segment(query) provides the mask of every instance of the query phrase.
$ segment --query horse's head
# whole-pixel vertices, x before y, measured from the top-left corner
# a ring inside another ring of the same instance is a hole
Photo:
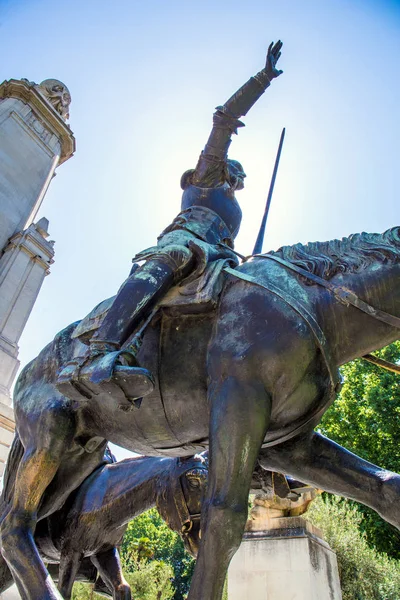
[[[200,526],[201,506],[207,483],[208,475],[208,462],[204,456],[197,455],[193,457],[176,460],[162,489],[157,498],[157,508],[160,514],[172,530],[176,531],[181,537],[187,550],[193,557],[197,556],[201,535]]]

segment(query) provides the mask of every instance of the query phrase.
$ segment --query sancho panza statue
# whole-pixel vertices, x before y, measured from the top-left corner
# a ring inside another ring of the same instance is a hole
[[[140,253],[136,259],[145,263],[132,272],[120,289],[111,307],[99,328],[91,338],[88,352],[67,364],[59,376],[57,387],[65,395],[75,399],[90,397],[91,393],[98,393],[104,383],[118,385],[129,400],[140,398],[151,392],[154,387],[154,381],[151,373],[139,365],[132,351],[120,350],[122,346],[149,314],[152,308],[171,286],[188,276],[200,275],[210,261],[222,258],[230,259],[233,265],[237,264],[236,255],[231,251],[241,223],[242,214],[234,192],[243,189],[245,173],[240,163],[227,157],[232,135],[244,124],[238,119],[244,116],[270,85],[271,81],[283,72],[275,68],[281,53],[282,41],[269,45],[265,67],[247,82],[214,113],[212,130],[206,145],[199,158],[196,168],[185,172],[181,180],[182,194],[181,212],[159,237],[157,246]],[[123,385],[114,369],[117,364],[126,365]]]

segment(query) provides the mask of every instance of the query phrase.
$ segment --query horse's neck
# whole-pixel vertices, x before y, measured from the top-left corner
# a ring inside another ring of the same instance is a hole
[[[322,326],[338,366],[386,345],[400,338],[400,330],[382,322],[354,307],[346,307],[338,301],[329,292],[323,292],[330,301],[322,303],[321,317],[323,322]],[[362,300],[373,307],[400,318],[400,264],[396,265],[381,265],[375,269],[371,267],[356,274],[347,274],[333,278],[332,283],[345,287],[352,291]]]
[[[176,459],[158,458],[140,458],[136,459],[129,459],[104,467],[99,477],[91,482],[85,495],[83,510],[90,512],[105,511],[112,516],[113,524],[116,527],[122,526],[141,513],[155,506],[157,496],[162,485],[167,479],[171,468],[171,464]],[[97,506],[93,506],[93,498],[97,498]],[[95,494],[97,489],[100,494]]]

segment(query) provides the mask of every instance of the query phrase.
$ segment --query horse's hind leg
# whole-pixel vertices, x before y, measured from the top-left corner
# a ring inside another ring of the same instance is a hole
[[[267,469],[283,472],[326,491],[346,497],[366,505],[373,509],[385,520],[400,529],[400,475],[383,469],[364,460],[327,438],[313,431],[310,435],[300,437],[275,447],[263,450],[260,457],[260,464]]]
[[[9,566],[21,595],[28,598],[40,598],[47,599],[60,598],[54,587],[36,548],[33,537],[36,521],[37,510],[44,491],[55,475],[60,462],[49,449],[40,448],[26,451],[19,466],[14,491],[13,503],[1,526],[1,533],[2,553]]]
[[[1,526],[1,535],[2,553],[8,564],[21,595],[27,598],[49,600],[62,598],[56,590],[40,557],[33,539],[33,535],[36,523],[36,516],[38,507],[43,494],[56,472],[61,459],[49,449],[28,449],[25,453],[19,466],[14,491],[13,503]]]
[[[130,587],[123,575],[119,555],[116,548],[111,549],[93,556],[91,560],[96,567],[102,579],[109,588],[113,590],[113,600],[131,600],[131,592]]]
[[[33,536],[37,519],[37,512],[45,490],[53,479],[65,454],[69,447],[73,436],[73,423],[67,410],[35,414],[33,410],[29,417],[19,418],[20,436],[25,445],[25,451],[19,464],[13,490],[11,506],[1,525],[1,535],[2,553],[13,575],[21,596],[30,599],[53,600],[61,598],[45,567],[36,547]]]
[[[74,554],[61,557],[59,568],[58,581],[58,588],[64,600],[70,600],[72,593],[72,589],[81,563],[82,557],[82,553],[74,553]]]
[[[216,385],[211,394],[210,443],[210,461],[207,496],[203,505],[201,525],[202,537],[195,570],[188,599],[193,600],[220,600],[230,560],[240,545],[247,517],[249,489],[256,459],[270,419],[270,400],[261,383],[228,377],[221,383]]]

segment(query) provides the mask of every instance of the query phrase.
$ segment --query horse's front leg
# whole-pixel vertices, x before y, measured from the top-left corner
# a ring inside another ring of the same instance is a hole
[[[320,434],[312,432],[307,435],[295,438],[281,445],[263,450],[260,456],[260,463],[264,468],[289,474],[300,480],[332,493],[340,495],[362,503],[376,511],[383,519],[400,529],[400,475],[381,468],[361,458]]]
[[[93,556],[91,560],[97,569],[102,579],[111,590],[113,590],[113,600],[131,600],[131,590],[129,585],[123,575],[119,554],[117,548],[113,548],[111,549],[100,553]]]
[[[62,553],[59,567],[58,588],[64,600],[70,600],[72,594],[72,590],[82,559],[82,553],[78,552],[75,552],[70,554],[64,555]]]
[[[220,600],[230,560],[240,545],[248,513],[248,497],[251,480],[257,456],[269,423],[270,415],[270,400],[266,393],[262,384],[230,376],[221,382],[211,386],[210,398],[211,406],[210,429],[210,460],[207,496],[203,505],[201,526],[202,538],[188,600]]]

